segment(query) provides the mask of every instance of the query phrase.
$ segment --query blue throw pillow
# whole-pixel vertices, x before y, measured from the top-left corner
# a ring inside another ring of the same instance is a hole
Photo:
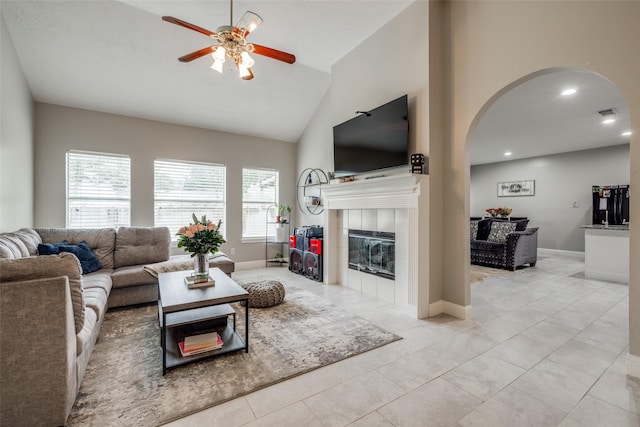
[[[96,255],[85,241],[81,241],[78,245],[63,245],[59,247],[59,252],[66,252],[73,253],[79,259],[82,269],[83,274],[92,273],[90,272],[96,271],[102,267],[100,262]]]
[[[54,255],[59,254],[60,250],[60,246],[64,246],[68,245],[68,243],[65,239],[64,241],[58,243],[48,244],[49,243],[38,244],[38,254],[41,255]]]

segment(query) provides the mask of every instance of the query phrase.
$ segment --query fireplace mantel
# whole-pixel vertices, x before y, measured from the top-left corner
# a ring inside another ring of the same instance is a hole
[[[417,207],[417,203],[422,186],[428,186],[428,175],[398,175],[392,176],[366,179],[324,186],[323,191],[325,209],[373,209]]]
[[[324,245],[324,277],[327,284],[338,284],[339,268],[346,268],[341,266],[338,257],[339,233],[338,212],[346,210],[371,209],[407,209],[406,239],[408,259],[404,260],[408,272],[407,283],[401,283],[407,288],[406,301],[395,301],[398,305],[409,308],[419,318],[429,317],[429,207],[428,202],[429,176],[409,174],[375,178],[323,186],[323,199],[325,220]]]

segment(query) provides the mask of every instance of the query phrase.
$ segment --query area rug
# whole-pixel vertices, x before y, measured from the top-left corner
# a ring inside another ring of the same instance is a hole
[[[162,362],[156,304],[146,306],[108,311],[76,401],[68,421],[68,426],[156,426],[221,403],[287,379],[392,342],[401,337],[382,329],[359,317],[330,304],[320,297],[299,288],[287,286],[283,304],[268,308],[250,308],[250,326],[249,353],[237,352],[175,368],[162,375]],[[244,307],[235,304],[241,336],[244,336]]]

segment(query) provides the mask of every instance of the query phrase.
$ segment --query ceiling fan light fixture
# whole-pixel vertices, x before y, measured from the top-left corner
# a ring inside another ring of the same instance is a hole
[[[241,64],[245,66],[247,68],[251,68],[255,63],[255,62],[248,53],[247,51],[243,51],[240,56],[241,58]]]
[[[218,46],[212,54],[213,59],[222,63],[224,63],[226,59],[226,49],[222,46]]]
[[[249,53],[254,53],[291,64],[296,61],[295,56],[291,54],[264,46],[247,43],[245,38],[261,24],[262,18],[253,12],[247,11],[240,20],[236,26],[232,26],[233,18],[233,0],[230,0],[230,25],[221,26],[217,28],[217,33],[171,16],[163,16],[162,20],[203,34],[217,41],[220,45],[207,47],[177,58],[181,62],[189,62],[211,53],[214,61],[210,68],[223,74],[223,64],[228,58],[234,62],[238,68],[240,76],[243,80],[252,80],[254,76],[250,68],[256,63]]]
[[[239,77],[241,78],[245,78],[250,76],[251,74],[248,67],[246,66],[242,63],[238,63]]]
[[[222,61],[214,60],[213,64],[211,65],[211,69],[212,69],[222,74],[223,72],[223,63]]]
[[[234,28],[234,32],[238,35],[243,38],[247,36],[257,28],[263,21],[261,17],[255,13],[250,11],[247,11],[238,22]]]

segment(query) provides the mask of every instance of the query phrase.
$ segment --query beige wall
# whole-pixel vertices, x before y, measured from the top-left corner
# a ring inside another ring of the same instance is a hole
[[[296,168],[295,144],[127,117],[36,102],[35,163],[35,225],[42,227],[65,227],[65,152],[71,149],[122,154],[130,156],[132,180],[132,225],[143,226],[153,226],[154,211],[153,188],[153,160],[158,158],[218,163],[225,164],[227,169],[227,184],[226,241],[221,250],[230,253],[233,247],[236,253],[232,258],[239,262],[265,259],[265,243],[241,243],[242,223],[242,168],[247,166],[280,169],[280,197],[281,201],[293,200]]]
[[[0,14],[0,73],[1,77],[0,90],[0,202],[0,232],[6,232],[33,225],[33,127],[34,103],[10,36],[7,30],[4,20]]]
[[[355,111],[371,109],[408,93],[410,121],[410,153],[419,152],[430,158],[430,169],[439,175],[430,179],[430,201],[434,208],[429,225],[431,234],[429,242],[430,301],[438,301],[442,298],[441,279],[441,214],[441,191],[442,127],[440,117],[443,109],[430,107],[434,101],[441,99],[441,92],[437,89],[432,96],[429,90],[430,73],[440,80],[442,76],[442,60],[430,60],[430,51],[438,59],[441,55],[442,41],[440,24],[441,3],[417,1],[333,65],[331,89],[321,104],[298,144],[299,173],[306,167],[318,167],[326,170],[333,170],[333,140],[332,127],[355,116]],[[300,217],[306,223],[322,224],[322,216]],[[430,29],[433,25],[435,33],[433,47],[430,42]],[[429,19],[433,9],[434,19]],[[433,226],[435,220],[438,226]]]
[[[469,247],[468,243],[469,183],[468,139],[474,123],[497,95],[515,81],[535,72],[553,67],[575,67],[594,71],[609,79],[618,87],[628,104],[632,126],[635,132],[631,137],[630,164],[630,184],[640,186],[640,148],[637,144],[640,128],[637,124],[640,116],[640,93],[637,84],[640,73],[640,57],[637,53],[637,42],[640,38],[640,2],[551,1],[547,2],[525,1],[512,2],[492,1],[453,1],[448,4],[446,69],[448,76],[446,96],[450,103],[447,107],[448,140],[445,146],[444,176],[445,188],[445,225],[448,243],[445,247],[445,300],[464,305],[470,302],[468,281]],[[630,354],[640,355],[640,264],[631,262],[630,282]],[[631,227],[631,259],[640,259],[640,228]],[[640,198],[631,198],[631,223],[640,223]]]
[[[331,95],[329,89],[318,106],[297,144],[297,182],[303,183],[305,178],[300,175],[307,169],[320,169],[325,172],[333,170],[333,137],[331,121]],[[305,204],[301,202],[299,207],[297,199],[293,201],[292,206],[296,204],[295,226],[314,225],[323,223],[323,216],[321,211],[314,215],[315,209],[306,209]],[[304,193],[302,188],[297,188],[298,196],[302,198]]]

